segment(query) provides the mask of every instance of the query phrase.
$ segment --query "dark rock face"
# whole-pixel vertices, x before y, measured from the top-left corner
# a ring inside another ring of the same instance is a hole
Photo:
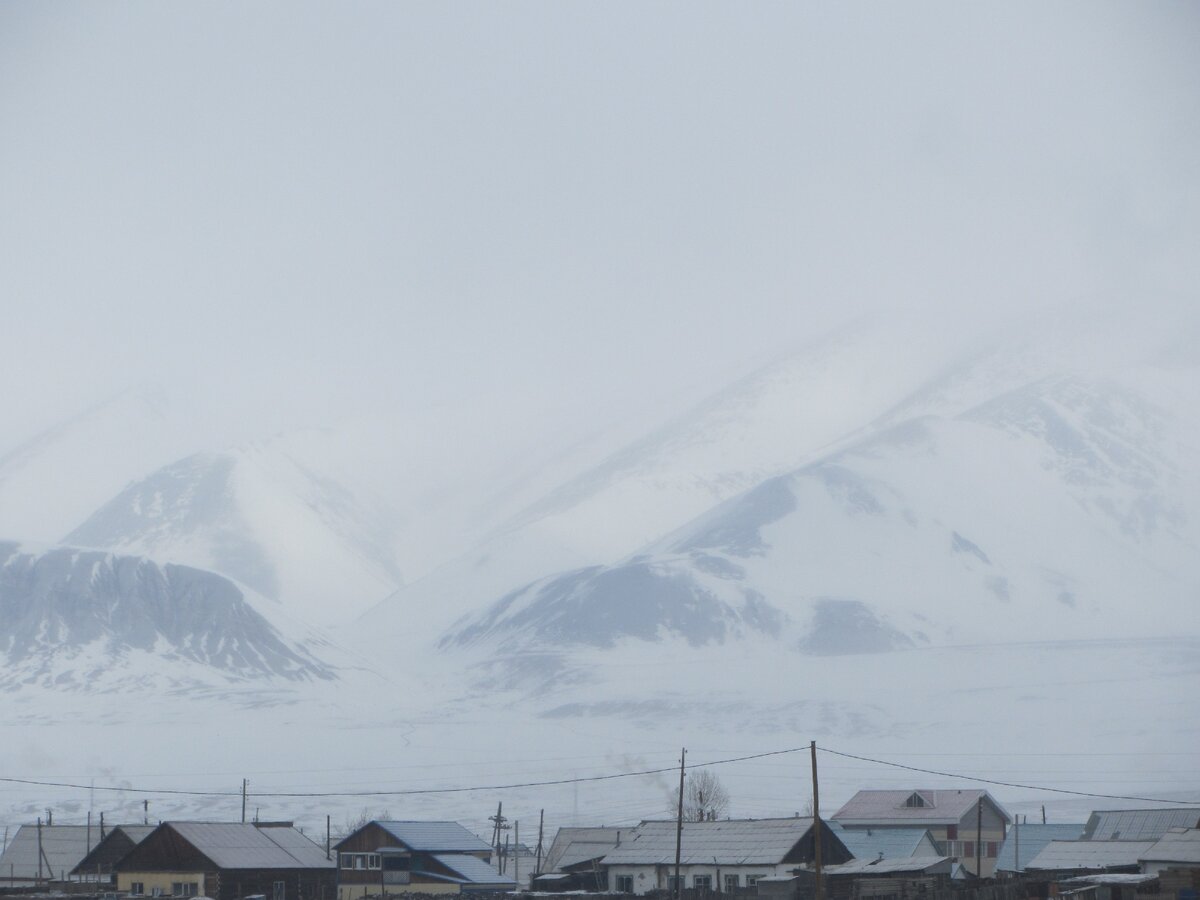
[[[333,671],[299,647],[290,645],[263,616],[252,608],[234,583],[214,573],[179,565],[160,565],[147,559],[62,547],[42,553],[23,552],[16,543],[0,543],[0,649],[10,666],[97,645],[114,663],[130,651],[142,650],[170,660],[184,659],[203,664],[233,678],[279,677],[291,680],[334,678]]]

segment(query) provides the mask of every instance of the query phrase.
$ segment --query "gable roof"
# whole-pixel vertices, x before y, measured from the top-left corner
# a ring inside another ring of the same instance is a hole
[[[1047,870],[1062,871],[1085,870],[1103,870],[1111,868],[1138,867],[1138,861],[1154,843],[1150,841],[1114,841],[1082,840],[1068,841],[1056,840],[1049,842],[1027,866],[1025,870]]]
[[[157,826],[147,825],[120,825],[107,829],[107,833],[75,867],[71,873],[84,876],[110,873],[112,865],[125,856],[130,850],[154,831]]]
[[[99,827],[82,825],[41,825],[41,854],[39,854],[38,825],[22,825],[11,839],[0,858],[0,872],[8,883],[7,879],[35,881],[39,873],[39,855],[41,859],[41,878],[60,880],[77,865],[99,840]],[[92,843],[89,847],[89,830]]]
[[[575,865],[600,858],[615,848],[622,837],[622,831],[627,837],[633,834],[633,828],[578,827],[560,827],[557,832],[543,862],[542,869],[543,873],[558,872]]]
[[[843,825],[923,824],[929,825],[957,824],[984,798],[1007,823],[1011,818],[986,790],[971,789],[931,790],[860,790],[831,817]],[[925,805],[908,805],[913,798],[918,798]]]
[[[1170,830],[1157,841],[1139,859],[1143,861],[1176,863],[1182,863],[1191,866],[1200,864],[1200,828],[1179,828]]]
[[[290,826],[259,826],[249,823],[164,822],[139,845],[139,849],[148,847],[164,828],[173,831],[220,869],[295,869],[300,868],[331,869],[335,867],[334,861],[326,858],[324,849]],[[136,853],[125,859],[131,865],[137,864]]]
[[[1200,823],[1200,806],[1170,809],[1094,810],[1084,828],[1083,840],[1157,840],[1173,828],[1196,828]]]
[[[1083,824],[1042,824],[1022,824],[1010,828],[998,855],[995,870],[1013,872],[1022,871],[1052,840],[1075,841],[1080,839],[1084,828]],[[1017,852],[1019,843],[1020,856],[1018,861]]]
[[[856,859],[874,860],[879,858],[894,859],[913,857],[924,847],[929,851],[929,846],[922,843],[927,838],[934,851],[938,848],[927,828],[919,827],[905,827],[874,829],[848,829],[836,822],[828,822],[829,826]]]
[[[733,820],[706,822],[685,822],[682,829],[681,864],[698,863],[728,865],[773,865],[783,862],[785,857],[812,828],[812,817],[793,818],[757,820]],[[676,823],[672,821],[645,821],[640,824],[626,840],[605,855],[603,861],[604,865],[641,865],[674,863],[676,847]]]
[[[389,820],[374,823],[410,850],[429,852],[491,852],[491,846],[456,822],[450,821],[415,821]]]

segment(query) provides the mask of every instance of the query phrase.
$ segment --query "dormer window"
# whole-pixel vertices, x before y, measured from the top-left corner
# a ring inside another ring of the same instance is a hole
[[[923,796],[915,792],[906,799],[904,806],[907,808],[924,808],[930,805],[927,802]]]

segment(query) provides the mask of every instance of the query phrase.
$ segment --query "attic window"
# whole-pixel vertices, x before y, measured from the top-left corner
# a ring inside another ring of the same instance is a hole
[[[918,793],[912,793],[906,800],[904,804],[906,808],[923,808],[929,805],[923,797]]]

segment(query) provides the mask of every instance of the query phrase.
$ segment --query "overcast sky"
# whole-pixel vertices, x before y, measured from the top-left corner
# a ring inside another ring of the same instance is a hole
[[[701,387],[851,316],[897,309],[934,321],[949,310],[980,319],[1055,304],[1191,302],[1200,281],[1200,8],[1193,3],[799,4],[608,3],[86,4],[5,3],[0,9],[0,293],[5,307],[0,332],[0,404],[9,438],[131,384],[187,382],[205,401],[266,422],[323,421],[384,406],[404,410],[418,428],[466,422],[548,430]]]

